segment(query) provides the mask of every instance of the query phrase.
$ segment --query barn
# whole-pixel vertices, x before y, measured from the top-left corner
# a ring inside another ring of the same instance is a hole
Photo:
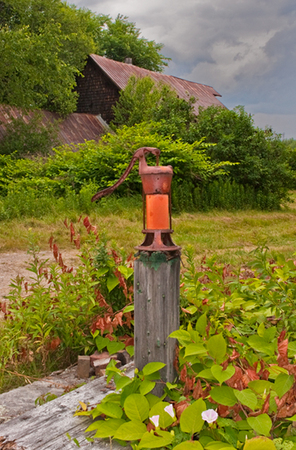
[[[179,97],[187,100],[191,97],[195,97],[194,112],[198,116],[199,106],[206,107],[213,105],[224,107],[224,106],[217,97],[222,97],[213,87],[152,71],[138,67],[129,62],[124,63],[112,60],[95,54],[91,54],[83,72],[83,77],[77,78],[77,90],[79,97],[77,107],[77,113],[84,113],[97,115],[99,114],[108,124],[113,118],[112,106],[119,100],[119,92],[125,88],[128,82],[129,78],[133,75],[137,77],[145,77],[150,76],[157,83],[161,82],[167,84],[176,91]]]

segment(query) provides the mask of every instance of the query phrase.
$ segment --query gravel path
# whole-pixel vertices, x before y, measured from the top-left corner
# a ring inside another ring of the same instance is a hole
[[[11,280],[16,278],[17,276],[24,277],[27,281],[34,275],[29,271],[27,269],[33,257],[26,252],[16,252],[14,253],[0,253],[0,302],[9,293],[10,289]],[[67,253],[62,255],[65,264],[71,266],[75,266],[75,262],[77,262],[77,250],[73,250],[67,251]],[[51,251],[42,251],[38,253],[39,260],[43,261],[48,259],[49,264],[55,262],[53,255]]]

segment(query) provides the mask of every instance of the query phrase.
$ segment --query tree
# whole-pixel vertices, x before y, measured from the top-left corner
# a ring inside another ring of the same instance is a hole
[[[131,57],[134,65],[153,71],[162,72],[164,67],[168,65],[166,61],[170,60],[170,58],[166,58],[159,52],[163,49],[163,44],[158,44],[153,41],[149,41],[143,37],[141,37],[141,33],[134,23],[128,21],[127,17],[120,15],[118,15],[114,21],[109,17],[107,18],[101,31],[97,38],[98,52],[101,56],[105,56],[114,60],[124,62],[126,57]]]
[[[193,110],[194,98],[188,98],[187,101],[178,97],[176,92],[167,85],[163,83],[156,84],[150,77],[136,78],[135,76],[131,76],[125,89],[121,91],[119,100],[113,108],[114,114],[113,126],[132,126],[138,123],[151,121],[162,122],[158,132],[164,136],[174,136],[175,139],[181,138],[187,141],[186,137],[191,125],[196,120]],[[194,138],[191,143],[195,141]]]
[[[196,138],[204,136],[207,138],[205,142],[217,144],[207,148],[207,153],[211,158],[213,162],[217,162],[225,160],[235,163],[239,163],[228,168],[230,175],[237,183],[252,186],[263,193],[272,192],[280,198],[284,199],[293,179],[292,173],[289,166],[286,148],[278,135],[274,134],[272,130],[263,130],[255,127],[252,116],[247,113],[241,105],[233,110],[229,110],[219,107],[211,106],[206,109],[200,109],[194,129]]]
[[[165,65],[164,58],[159,52],[162,46],[153,42],[140,37],[140,31],[124,17],[120,16],[113,22],[109,16],[97,15],[86,9],[78,9],[75,5],[70,6],[61,0],[1,0],[0,5],[0,102],[24,108],[40,108],[61,113],[65,115],[75,110],[77,95],[74,90],[76,83],[76,77],[81,74],[89,54],[95,52],[123,61],[127,48],[133,49],[131,54],[136,64],[150,66],[156,70],[160,70]]]

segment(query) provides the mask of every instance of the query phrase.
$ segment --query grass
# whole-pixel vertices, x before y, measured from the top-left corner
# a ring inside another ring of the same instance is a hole
[[[189,245],[193,246],[197,260],[206,255],[210,256],[217,253],[218,261],[237,265],[247,261],[249,252],[259,246],[268,246],[271,251],[282,253],[287,257],[291,257],[296,250],[296,205],[292,203],[275,212],[249,211],[237,211],[231,212],[214,210],[206,213],[184,213],[179,215],[173,214],[174,242],[184,248]],[[50,236],[54,236],[55,241],[63,252],[73,247],[69,239],[69,231],[64,224],[65,218],[69,224],[72,220],[76,233],[82,234],[82,243],[87,237],[83,224],[84,213],[79,221],[80,214],[72,211],[59,218],[49,214],[42,219],[26,218],[0,222],[0,252],[26,251],[28,247],[28,236],[33,233],[41,250],[47,250]],[[104,233],[112,244],[129,252],[133,251],[135,246],[140,244],[143,240],[142,229],[142,203],[140,198],[122,199],[118,200],[113,197],[109,197],[96,206],[89,215],[91,223],[97,226],[100,233]]]

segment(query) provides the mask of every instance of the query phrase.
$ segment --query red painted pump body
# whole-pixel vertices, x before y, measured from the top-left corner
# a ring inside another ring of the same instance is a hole
[[[171,229],[171,185],[173,174],[173,170],[171,166],[158,166],[158,162],[160,150],[156,148],[143,147],[139,149],[135,152],[131,161],[128,167],[120,179],[111,187],[99,192],[93,196],[92,201],[94,201],[113,192],[127,177],[136,161],[139,160],[139,174],[142,180],[144,201],[143,210],[143,222],[144,228],[142,232],[146,235],[143,243],[135,249],[151,252],[160,251],[179,251],[180,247],[176,246],[172,241],[170,236],[173,231]],[[157,166],[148,166],[145,157],[146,153],[153,153],[157,158]]]

